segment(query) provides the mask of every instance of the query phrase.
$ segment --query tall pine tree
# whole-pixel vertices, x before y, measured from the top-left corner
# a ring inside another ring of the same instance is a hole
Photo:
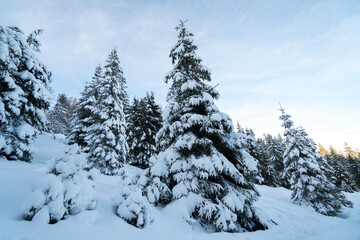
[[[95,105],[90,109],[91,113],[92,124],[87,127],[85,139],[86,145],[85,149],[89,154],[88,160],[92,166],[98,168],[103,174],[112,175],[118,174],[121,170],[128,154],[128,146],[126,141],[125,118],[123,103],[125,95],[122,86],[123,79],[124,79],[116,49],[113,49],[110,54],[106,62],[104,69],[104,77],[99,79],[99,83],[96,87]]]
[[[33,150],[32,144],[36,136],[42,131],[46,130],[46,119],[44,111],[48,109],[51,97],[47,88],[50,80],[50,73],[37,57],[35,52],[39,50],[40,43],[37,41],[36,36],[32,35],[26,38],[22,31],[16,27],[0,26],[0,158],[4,157],[9,160],[15,160],[30,161]]]
[[[339,213],[342,206],[351,206],[351,202],[348,201],[338,188],[327,179],[323,170],[320,165],[324,157],[317,153],[316,144],[308,137],[306,132],[301,128],[295,128],[290,115],[286,114],[283,108],[281,108],[282,115],[279,117],[283,122],[282,126],[285,130],[284,134],[287,147],[284,153],[284,175],[288,180],[293,191],[291,197],[292,201],[296,204],[301,205],[310,205],[318,212],[324,215],[336,216]]]
[[[183,21],[176,28],[179,34],[177,43],[170,53],[174,69],[166,76],[166,83],[172,83],[167,97],[167,104],[164,115],[164,124],[157,135],[157,139],[161,152],[155,157],[151,159],[149,174],[150,178],[146,191],[149,201],[154,204],[163,205],[181,199],[188,204],[187,220],[190,222],[196,220],[203,226],[214,231],[238,231],[263,229],[267,227],[260,221],[252,205],[259,195],[254,186],[249,180],[253,174],[256,174],[256,163],[244,149],[239,134],[235,133],[231,119],[225,114],[220,112],[213,102],[219,97],[218,92],[206,82],[211,82],[210,71],[201,64],[202,60],[196,55],[197,46],[193,43],[193,34],[188,32]]]

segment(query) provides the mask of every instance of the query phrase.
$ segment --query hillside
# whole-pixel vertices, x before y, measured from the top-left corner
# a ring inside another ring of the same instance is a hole
[[[296,206],[290,202],[290,191],[283,188],[275,188],[257,185],[261,198],[255,203],[255,207],[261,210],[263,216],[271,219],[276,223],[269,230],[243,233],[206,233],[197,226],[191,226],[184,221],[181,216],[181,203],[171,204],[165,208],[153,208],[154,223],[144,229],[138,229],[128,224],[113,213],[112,204],[112,196],[120,179],[115,176],[98,176],[96,180],[96,195],[98,202],[96,210],[92,211],[86,211],[52,225],[46,223],[45,218],[38,214],[32,222],[23,221],[20,208],[24,200],[29,194],[37,181],[41,181],[47,170],[47,163],[55,156],[62,151],[65,146],[61,141],[61,135],[55,139],[49,134],[43,134],[36,141],[37,152],[32,163],[0,160],[0,239],[111,239],[187,239],[247,239],[251,240],[260,239],[275,240],[287,239],[335,239],[360,239],[360,193],[346,194],[347,198],[354,203],[354,208],[343,209],[342,218],[336,217],[327,217],[315,212],[312,208]],[[129,167],[130,172],[136,169]]]

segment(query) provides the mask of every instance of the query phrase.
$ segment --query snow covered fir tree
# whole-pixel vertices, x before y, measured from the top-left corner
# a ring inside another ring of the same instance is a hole
[[[353,205],[345,197],[336,186],[327,179],[323,170],[319,164],[323,161],[327,161],[316,150],[316,144],[307,135],[304,129],[300,127],[295,128],[290,115],[285,114],[285,109],[280,108],[282,114],[279,119],[283,121],[282,125],[285,129],[284,135],[287,148],[284,153],[284,170],[283,177],[287,179],[293,192],[292,193],[291,198],[294,203],[300,205],[308,205],[312,207],[318,212],[324,215],[335,216],[339,214],[341,207]]]
[[[97,95],[95,99],[95,105],[90,109],[91,113],[91,118],[94,120],[86,130],[85,141],[87,145],[85,149],[89,154],[88,158],[91,165],[100,170],[101,173],[108,175],[114,175],[118,174],[126,161],[126,159],[128,152],[128,146],[126,140],[126,126],[123,101],[125,100],[125,96],[123,84],[124,80],[123,73],[120,64],[116,49],[113,49],[108,57],[108,58],[104,67],[104,75],[96,86]]]
[[[68,97],[64,94],[59,94],[55,106],[47,113],[48,125],[47,130],[50,132],[57,134],[63,134],[66,136],[70,133],[71,129],[71,121],[74,116],[74,114],[76,110],[77,105],[76,103],[76,99],[69,97]]]
[[[284,180],[281,176],[283,172],[284,167],[283,160],[283,155],[285,150],[285,146],[284,146],[282,137],[279,135],[276,137],[274,137],[269,134],[267,134],[264,139],[265,144],[267,152],[268,159],[267,159],[269,163],[273,169],[273,175],[272,177],[274,182],[273,186],[284,186],[284,188],[286,184]]]
[[[128,127],[127,125],[128,132],[127,134],[129,149],[128,163],[132,165],[137,166],[141,168],[147,168],[149,165],[149,161],[150,157],[158,153],[155,140],[156,136],[162,125],[162,112],[160,106],[156,104],[153,92],[150,93],[147,93],[146,97],[140,99],[134,98],[133,102],[130,107],[128,113]]]
[[[218,92],[206,82],[211,82],[210,71],[201,64],[202,60],[196,55],[197,48],[193,40],[193,34],[187,31],[183,21],[175,28],[178,32],[178,42],[169,54],[174,68],[166,77],[166,82],[171,84],[167,98],[167,104],[164,114],[164,123],[157,136],[157,141],[160,148],[160,153],[151,159],[150,168],[148,174],[150,179],[145,184],[147,197],[152,204],[163,206],[175,201],[184,201],[190,211],[184,214],[187,221],[200,224],[211,231],[225,231],[230,232],[253,231],[267,228],[267,223],[260,220],[252,205],[259,195],[253,184],[249,180],[257,170],[255,161],[243,148],[240,135],[234,132],[233,125],[229,116],[219,111],[214,102],[219,96]]]
[[[96,69],[92,81],[86,85],[78,104],[78,109],[72,123],[72,130],[68,137],[68,143],[73,144],[75,143],[82,147],[85,152],[89,153],[88,159],[92,166],[100,170],[101,173],[108,175],[117,175],[122,168],[128,154],[128,146],[126,140],[126,121],[124,111],[124,104],[127,100],[127,93],[125,92],[125,86],[126,82],[120,65],[120,61],[115,47],[109,55],[103,70],[99,65]]]
[[[55,223],[66,218],[71,215],[75,215],[85,210],[93,210],[96,206],[94,177],[94,171],[89,171],[89,167],[85,156],[76,145],[69,146],[63,154],[56,157],[50,165],[49,173],[41,182],[40,186],[26,198],[22,205],[22,211],[25,219],[30,221],[37,216],[42,217],[45,215],[46,223]]]
[[[76,107],[76,111],[74,115],[71,120],[71,132],[67,136],[67,140],[69,144],[77,144],[84,149],[87,145],[87,142],[85,141],[85,137],[87,134],[87,129],[96,121],[95,117],[92,113],[92,110],[96,104],[96,100],[98,97],[98,92],[97,88],[98,88],[103,77],[102,69],[99,64],[95,69],[94,75],[91,81],[86,83],[86,84],[79,100]]]
[[[344,155],[336,150],[333,146],[329,146],[329,151],[326,150],[322,153],[325,155],[323,155],[327,160],[334,170],[333,177],[332,179],[334,184],[338,187],[344,191],[349,192],[353,192],[357,191],[359,186],[357,188],[354,178],[349,170],[350,166],[349,167],[349,163]],[[358,158],[358,161],[360,161],[360,158]],[[360,168],[358,168],[358,172],[359,170]]]
[[[16,27],[0,26],[0,158],[5,158],[9,160],[14,160],[31,161],[33,150],[32,145],[35,137],[42,131],[46,130],[46,119],[44,111],[49,108],[51,96],[47,88],[50,80],[50,73],[37,57],[36,50],[38,51],[40,44],[35,37],[42,31],[40,30],[35,31],[27,38],[22,31]]]

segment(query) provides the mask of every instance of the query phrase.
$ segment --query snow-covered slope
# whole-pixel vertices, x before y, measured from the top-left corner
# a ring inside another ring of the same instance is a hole
[[[344,208],[343,218],[333,217],[327,217],[317,213],[312,208],[296,206],[290,202],[290,191],[283,188],[273,188],[265,186],[256,186],[262,196],[255,205],[263,214],[276,222],[269,230],[246,233],[206,233],[197,226],[191,226],[181,219],[181,203],[172,204],[164,209],[152,208],[152,214],[155,220],[152,224],[144,229],[138,229],[128,224],[113,213],[112,202],[112,196],[116,192],[117,184],[121,180],[117,177],[105,176],[100,175],[96,180],[96,195],[98,202],[96,210],[82,212],[65,220],[51,225],[46,223],[41,216],[36,216],[32,222],[23,220],[20,209],[23,201],[31,192],[36,182],[41,181],[47,170],[47,162],[61,152],[65,146],[61,141],[60,135],[55,140],[51,134],[44,134],[35,142],[38,150],[33,163],[0,161],[0,239],[117,239],[177,239],[181,240],[194,239],[265,239],[269,240],[316,239],[333,239],[360,240],[360,193],[346,194],[349,200],[354,203],[354,209]],[[130,168],[130,172],[135,170]]]

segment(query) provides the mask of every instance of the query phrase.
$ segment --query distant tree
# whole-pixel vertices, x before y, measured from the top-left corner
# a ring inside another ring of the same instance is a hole
[[[358,190],[359,188],[360,190],[360,160],[357,156],[357,155],[356,151],[351,148],[346,142],[344,145],[344,146],[346,157],[347,160],[349,165],[348,166],[348,170]]]
[[[27,42],[25,34],[19,28],[15,27],[0,26],[0,158],[11,160],[31,161],[33,150],[32,144],[36,136],[42,131],[46,130],[46,119],[44,111],[48,109],[51,97],[47,88],[50,81],[50,73],[39,59],[37,58],[36,53],[33,49],[35,45],[39,48],[40,44],[35,37],[30,35]]]
[[[283,143],[283,140],[279,134],[276,138],[269,134],[266,134],[264,138],[264,143],[267,153],[267,164],[270,165],[271,169],[271,176],[270,177],[273,182],[274,183],[270,185],[272,186],[279,186],[286,187],[287,185],[282,177],[281,177],[284,170],[283,158],[284,150],[285,152],[285,147]]]
[[[53,109],[49,111],[47,115],[48,121],[48,131],[55,133],[59,133],[63,134],[67,136],[70,133],[71,129],[71,120],[74,116],[76,109],[76,99],[69,97],[68,97],[64,94],[59,94],[58,97],[57,101]]]
[[[319,152],[322,156],[326,157],[329,153],[324,147],[324,146],[319,143],[318,146],[318,154]]]
[[[283,108],[281,108],[282,115],[279,117],[283,122],[282,126],[285,130],[284,134],[287,146],[284,156],[284,167],[285,165],[284,175],[288,178],[292,190],[293,190],[291,198],[295,204],[312,206],[316,211],[324,215],[328,215],[333,216],[339,213],[342,206],[351,206],[351,204],[339,190],[326,178],[325,174],[321,168],[319,163],[324,157],[316,152],[316,144],[307,135],[304,129],[300,128],[295,128],[290,115],[286,114]]]
[[[335,170],[328,161],[327,157],[329,154],[327,150],[320,144],[318,144],[318,153],[321,154],[322,158],[318,158],[318,162],[321,169],[324,173],[328,180],[334,184],[337,185],[335,184],[336,180],[336,179],[334,175],[335,174]]]
[[[264,178],[263,173],[266,171],[266,167],[262,165],[266,158],[266,153],[265,149],[262,149],[260,145],[257,145],[257,140],[256,140],[254,131],[250,128],[242,128],[238,122],[237,123],[237,127],[236,125],[237,133],[241,134],[242,141],[244,142],[243,146],[248,154],[255,159],[258,170],[258,174],[251,180],[255,182],[256,183],[261,184],[265,184],[264,182]]]
[[[349,164],[344,155],[336,150],[333,146],[330,146],[328,155],[325,156],[325,157],[332,168],[334,169],[333,178],[329,179],[339,188],[344,191],[349,192],[353,192],[357,190],[355,183],[348,169],[349,169]]]
[[[258,166],[260,174],[263,179],[262,185],[263,184],[269,186],[277,186],[275,178],[275,172],[273,159],[271,155],[267,139],[268,138],[266,135],[264,139],[260,138],[257,138],[255,152],[256,150],[256,158],[259,162]]]
[[[156,135],[162,125],[162,115],[161,111],[160,106],[155,103],[154,97],[153,93],[147,93],[147,96],[139,100],[134,98],[132,105],[130,107],[128,114],[128,135],[129,155],[128,162],[133,165],[143,168],[149,167],[149,161],[150,157],[157,153],[156,143],[155,141]]]

